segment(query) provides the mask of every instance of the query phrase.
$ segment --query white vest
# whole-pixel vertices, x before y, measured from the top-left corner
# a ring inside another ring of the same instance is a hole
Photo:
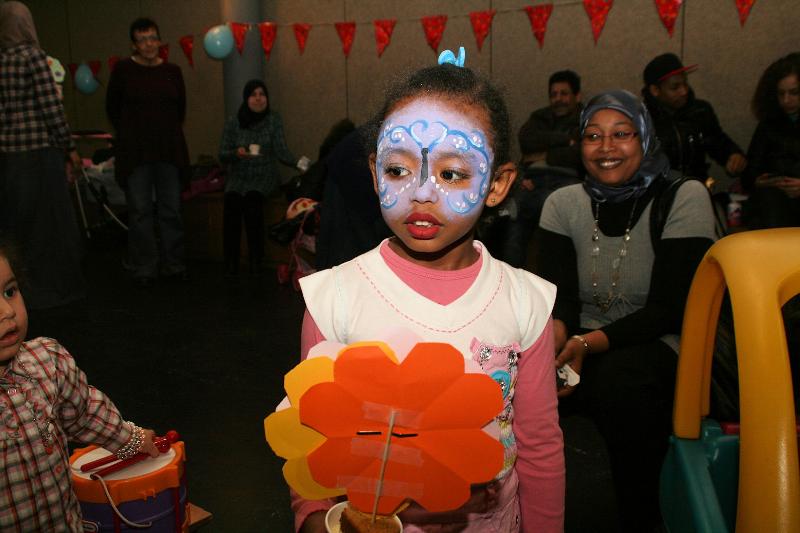
[[[403,327],[413,331],[427,342],[449,342],[469,358],[473,338],[492,346],[503,346],[517,343],[523,351],[533,345],[543,330],[551,314],[556,292],[554,285],[526,271],[514,268],[493,258],[479,241],[475,241],[476,248],[482,255],[483,260],[480,272],[470,288],[456,300],[447,305],[441,305],[417,293],[393,273],[380,254],[380,246],[342,265],[302,278],[300,282],[308,310],[324,337],[345,344],[376,339],[389,328]]]

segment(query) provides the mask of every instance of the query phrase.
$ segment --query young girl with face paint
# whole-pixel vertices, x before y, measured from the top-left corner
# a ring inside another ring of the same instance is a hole
[[[475,225],[485,205],[495,205],[504,199],[517,173],[508,153],[508,112],[498,92],[489,82],[467,69],[446,64],[420,70],[395,85],[375,120],[371,170],[382,213],[394,236],[352,261],[301,279],[307,310],[303,323],[302,354],[323,339],[345,343],[377,339],[391,327],[409,329],[428,342],[448,342],[481,366],[503,388],[504,408],[497,418],[505,451],[504,467],[493,482],[473,487],[471,498],[462,508],[446,513],[430,513],[414,503],[399,515],[407,532],[436,531],[482,532],[563,531],[564,468],[562,435],[558,424],[551,311],[556,288],[542,279],[492,258],[484,246],[474,239]],[[296,529],[303,531],[324,531],[324,513],[335,501],[307,501],[293,494]]]

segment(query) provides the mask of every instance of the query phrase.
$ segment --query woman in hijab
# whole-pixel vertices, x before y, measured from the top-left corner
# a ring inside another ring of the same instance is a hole
[[[702,257],[715,238],[715,225],[709,195],[700,182],[687,179],[678,187],[656,246],[650,231],[652,204],[669,177],[669,163],[658,144],[649,113],[637,97],[626,91],[613,91],[594,96],[582,113],[580,125],[582,162],[586,170],[584,182],[557,190],[546,200],[540,223],[540,275],[558,285],[558,296],[553,314],[558,368],[568,363],[580,376],[580,384],[560,389],[562,409],[579,409],[595,421],[608,447],[622,531],[648,532],[659,523],[658,488],[659,471],[668,445],[678,345],[683,310],[693,274]]]
[[[263,210],[264,198],[275,191],[281,182],[276,161],[306,171],[310,160],[306,157],[296,158],[286,146],[281,116],[270,109],[268,89],[261,80],[254,79],[247,82],[243,91],[243,101],[236,116],[230,117],[226,122],[220,146],[219,159],[227,168],[224,205],[223,230],[223,244],[227,275],[235,276],[238,270],[242,221],[244,217],[246,229],[251,273],[257,274],[262,266],[264,251],[264,219]]]
[[[80,158],[75,150],[61,100],[44,52],[40,47],[30,11],[20,2],[8,1],[0,4],[0,231],[9,233],[19,246],[26,273],[20,278],[28,309],[39,309],[58,306],[83,297],[85,290],[80,265],[82,246],[80,235],[68,190],[65,161],[69,160],[75,170],[80,168]]]

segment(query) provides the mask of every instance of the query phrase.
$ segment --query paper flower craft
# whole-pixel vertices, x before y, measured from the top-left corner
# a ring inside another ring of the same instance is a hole
[[[288,397],[265,421],[266,438],[277,455],[288,459],[283,471],[288,483],[304,497],[315,499],[346,493],[351,505],[362,511],[386,515],[394,513],[406,499],[413,499],[429,511],[438,512],[456,509],[469,499],[471,484],[491,481],[503,466],[503,445],[485,428],[503,408],[502,390],[493,379],[470,366],[471,362],[450,344],[418,342],[398,357],[385,342],[353,343],[327,357],[310,357],[286,375],[285,384]],[[335,348],[331,342],[315,353]]]

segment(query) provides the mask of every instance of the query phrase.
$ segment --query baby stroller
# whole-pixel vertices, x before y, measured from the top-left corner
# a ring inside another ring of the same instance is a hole
[[[114,160],[111,134],[99,131],[75,132],[73,138],[89,147],[93,144],[99,143],[103,146],[95,151],[91,160],[86,160],[75,185],[76,200],[84,233],[89,242],[94,245],[108,244],[108,240],[122,240],[128,229],[123,221],[126,202],[124,192],[117,184],[114,173]],[[94,204],[95,209],[86,214],[90,204]]]
[[[282,221],[270,228],[270,236],[281,244],[287,244],[289,249],[289,262],[277,266],[277,279],[280,284],[287,284],[291,283],[295,290],[300,290],[299,279],[316,271],[312,265],[316,247],[316,236],[318,231],[320,218],[319,209],[319,202],[306,198],[298,198],[291,203],[287,209],[286,218]]]

